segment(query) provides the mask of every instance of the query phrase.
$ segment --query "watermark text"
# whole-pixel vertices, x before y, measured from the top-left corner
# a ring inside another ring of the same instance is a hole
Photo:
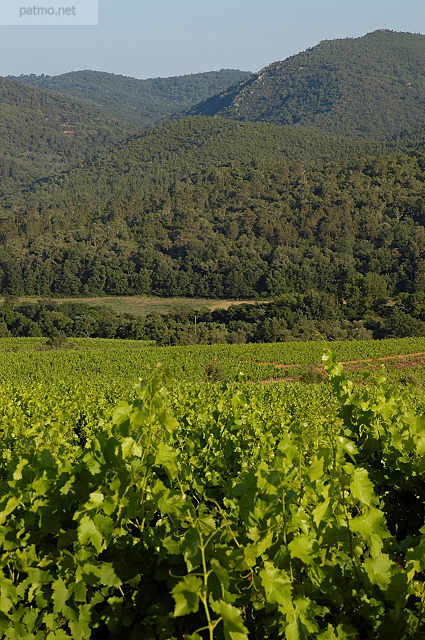
[[[27,25],[38,26],[61,25],[66,26],[97,25],[99,22],[99,13],[98,0],[74,0],[68,4],[62,0],[49,0],[44,4],[25,4],[25,0],[0,0],[0,25],[21,26]]]

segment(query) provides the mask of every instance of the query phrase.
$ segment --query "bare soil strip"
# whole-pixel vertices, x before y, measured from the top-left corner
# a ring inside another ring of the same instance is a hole
[[[344,365],[348,365],[362,363],[372,363],[377,361],[381,361],[401,359],[405,359],[414,357],[425,356],[425,352],[416,352],[418,353],[413,353],[398,355],[381,356],[376,358],[370,358],[344,361],[340,361],[340,364]],[[300,364],[302,363],[285,364],[274,362],[265,362],[253,360],[249,362],[262,366],[272,366],[285,369],[305,367],[306,366],[318,367],[323,368],[325,363],[320,363]]]
[[[400,369],[418,366],[425,366],[425,352],[418,352],[414,353],[383,356],[375,358],[369,358],[343,361],[339,362],[349,371],[360,370],[367,368],[364,366],[357,366],[361,365],[376,364],[380,362],[394,362],[396,367]],[[309,367],[318,372],[323,372],[324,367],[324,363],[299,364],[284,364],[273,362],[265,362],[250,360],[250,362],[262,366],[272,366],[278,369],[291,369]],[[282,382],[295,382],[299,378],[291,377],[281,377],[279,378],[269,378],[258,381],[262,384],[266,384]]]

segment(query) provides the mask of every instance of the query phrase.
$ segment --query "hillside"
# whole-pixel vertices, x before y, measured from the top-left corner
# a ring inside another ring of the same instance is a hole
[[[207,100],[193,108],[190,113],[224,117],[244,121],[260,121],[283,125],[308,126],[337,135],[389,139],[413,132],[423,127],[425,112],[425,35],[379,30],[361,37],[325,41],[304,52],[266,67],[237,86]]]
[[[118,122],[69,99],[27,86],[23,86],[7,79],[0,78],[0,193],[14,189],[18,186],[40,180],[84,163],[105,152],[119,142],[127,140],[136,133],[136,129]]]
[[[93,161],[26,188],[0,200],[0,207],[6,211],[13,210],[25,213],[34,209],[54,206],[58,209],[70,207],[74,212],[81,208],[102,210],[107,203],[114,204],[119,201],[122,208],[134,197],[143,198],[157,189],[157,185],[173,183],[176,179],[184,181],[190,180],[191,175],[204,171],[213,171],[215,167],[253,166],[302,161],[329,160],[338,156],[348,157],[354,154],[361,155],[385,148],[380,145],[340,138],[334,138],[299,128],[277,126],[265,123],[241,123],[205,117],[190,117],[156,126],[99,154]]]
[[[71,72],[57,76],[40,76],[32,75],[11,77],[14,81],[59,93],[82,102],[90,108],[97,108],[112,117],[142,127],[150,125],[186,110],[197,103],[238,83],[250,76],[250,72],[228,69],[217,71],[166,78],[156,78],[144,80],[108,73],[92,71]]]
[[[245,298],[317,292],[318,296],[330,295],[335,302],[349,299],[354,310],[403,292],[414,293],[424,288],[425,206],[425,159],[423,148],[412,152],[374,150],[358,144],[356,156],[342,155],[331,160],[324,155],[323,137],[307,134],[300,129],[193,117],[158,127],[91,163],[33,187],[24,194],[3,199],[0,214],[0,272],[2,292],[18,295],[94,296],[101,295],[144,295]],[[337,149],[337,141],[329,139],[328,151]],[[299,157],[300,140],[304,140],[304,157]]]

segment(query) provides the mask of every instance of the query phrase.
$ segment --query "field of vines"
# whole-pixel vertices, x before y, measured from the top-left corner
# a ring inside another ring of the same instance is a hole
[[[422,640],[425,636],[425,385],[422,372],[425,338],[373,342],[256,344],[158,348],[134,341],[72,339],[60,349],[49,349],[43,339],[0,339],[0,637],[9,640],[122,640]]]

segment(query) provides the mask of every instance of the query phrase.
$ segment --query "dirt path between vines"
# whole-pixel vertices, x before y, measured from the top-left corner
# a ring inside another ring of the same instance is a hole
[[[425,365],[425,352],[382,356],[375,358],[368,358],[344,361],[340,361],[340,364],[344,365],[346,371],[362,370],[367,367],[361,365],[373,364],[377,364],[381,362],[387,362],[396,364],[393,368],[402,369]],[[250,360],[253,363],[262,366],[272,366],[278,369],[285,369],[285,370],[305,367],[310,368],[317,372],[323,372],[324,368],[324,363],[297,364],[285,364],[274,362],[265,362]],[[299,378],[289,377],[269,378],[258,381],[262,384],[266,384],[278,382],[295,382]]]
[[[423,356],[425,357],[425,351],[423,352],[419,352],[406,354],[382,356],[375,358],[369,358],[345,361],[338,361],[343,365],[349,365],[361,363],[367,363],[379,361],[395,360],[399,360]],[[300,364],[302,363],[285,364],[274,362],[265,362],[253,360],[248,361],[261,366],[272,366],[285,369],[305,367],[306,366],[310,366],[323,368],[325,363],[308,363]]]

